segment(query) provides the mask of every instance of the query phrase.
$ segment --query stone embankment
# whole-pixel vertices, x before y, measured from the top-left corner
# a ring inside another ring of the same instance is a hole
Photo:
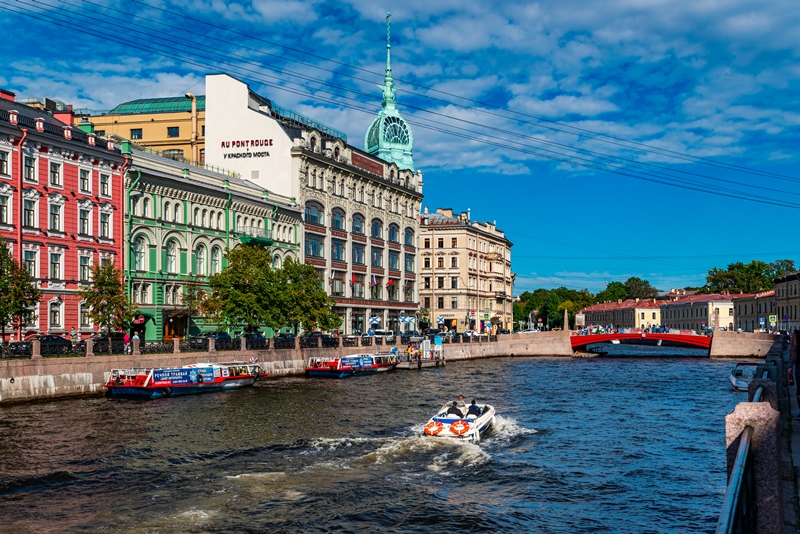
[[[56,358],[42,358],[36,349],[32,358],[0,360],[0,403],[85,395],[102,394],[111,369],[145,367],[173,367],[203,362],[237,361],[244,362],[256,357],[271,377],[302,376],[308,359],[320,357],[338,357],[374,350],[389,351],[392,346],[344,346],[344,340],[340,338],[336,347],[300,348],[299,340],[295,340],[294,348],[263,350],[248,350],[201,352],[179,352],[177,341],[173,353],[141,354],[135,348],[132,355],[100,355],[90,353],[84,357]],[[508,356],[544,356],[567,357],[573,356],[569,332],[542,332],[534,333],[502,335],[490,341],[486,338],[468,343],[444,343],[444,353],[447,361]],[[764,357],[773,343],[775,337],[764,334],[739,334],[732,332],[719,332],[713,340],[710,357],[725,358]],[[401,351],[406,347],[398,345]]]

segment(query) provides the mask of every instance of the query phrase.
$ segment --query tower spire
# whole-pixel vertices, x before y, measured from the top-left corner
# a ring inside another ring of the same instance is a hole
[[[387,32],[387,41],[386,48],[387,52],[386,61],[386,71],[384,81],[384,85],[379,86],[383,91],[382,107],[385,108],[394,109],[395,105],[394,96],[395,96],[394,85],[391,71],[390,52],[391,48],[390,39],[390,23],[391,13],[387,12],[386,18]]]

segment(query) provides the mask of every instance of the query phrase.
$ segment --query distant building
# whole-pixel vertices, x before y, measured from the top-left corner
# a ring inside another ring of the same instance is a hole
[[[777,327],[782,330],[791,330],[800,327],[800,321],[798,318],[798,310],[800,307],[800,271],[789,273],[782,275],[774,280],[775,297],[775,309],[778,321]]]
[[[41,107],[33,108],[15,101],[15,94],[0,89],[0,236],[18,261],[32,275],[42,292],[39,306],[32,310],[22,333],[27,336],[46,333],[68,335],[74,327],[81,337],[94,333],[95,329],[76,290],[92,285],[91,266],[99,262],[112,261],[122,268],[123,183],[121,177],[128,162],[112,140],[105,140],[72,126],[73,118],[69,108],[52,112]]]
[[[737,330],[740,329],[745,332],[755,332],[761,329],[766,330],[773,329],[770,325],[770,315],[775,315],[775,291],[771,290],[754,294],[748,294],[730,295],[734,305],[734,323]]]
[[[653,299],[641,299],[637,298],[614,302],[599,303],[581,310],[585,317],[585,325],[610,326],[614,329],[646,329],[661,326],[661,306],[669,301]]]
[[[512,244],[494,222],[471,222],[469,212],[463,212],[456,216],[450,208],[437,208],[436,213],[429,213],[425,208],[420,229],[420,273],[421,279],[420,296],[422,308],[422,327],[441,328],[445,326],[450,330],[461,332],[470,329],[485,331],[494,326],[500,329],[513,329],[512,293],[515,276],[512,271],[511,254]]]
[[[697,294],[674,301],[670,301],[660,305],[662,323],[674,329],[691,330],[697,331],[707,327],[717,328],[716,327],[734,330],[734,309],[730,294]],[[717,316],[720,321],[715,325]]]

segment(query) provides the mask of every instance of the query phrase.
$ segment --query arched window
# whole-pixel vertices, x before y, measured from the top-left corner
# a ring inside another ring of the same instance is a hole
[[[173,218],[174,222],[181,222],[180,210],[180,206],[177,202],[174,207],[174,216]]]
[[[278,269],[282,268],[281,267],[281,260],[280,256],[276,254],[273,259],[273,268]]]
[[[217,228],[221,230],[224,229],[223,224],[223,217],[222,213],[218,213],[217,218]]]
[[[149,206],[150,202],[148,198],[144,198],[143,200],[142,209],[142,216],[145,217],[150,217],[150,211]]]
[[[139,197],[137,196],[131,196],[130,199],[131,209],[131,213],[134,215],[138,215],[138,203]]]
[[[133,257],[133,270],[145,270],[145,254],[146,242],[143,236],[138,236],[134,242],[132,253]]]
[[[316,152],[317,146],[317,141],[316,137],[312,136],[310,140],[310,146],[312,151]]]
[[[242,218],[241,216],[237,216],[237,231],[240,232],[242,231]]]
[[[305,212],[305,222],[323,225],[324,223],[324,211],[322,206],[318,203],[312,201],[308,201],[306,205]]]
[[[371,236],[377,238],[382,238],[382,221],[376,218],[372,220],[371,227]]]
[[[391,224],[389,227],[389,233],[388,240],[391,242],[395,242],[395,243],[399,242],[399,228],[396,224]]]
[[[170,202],[166,202],[165,204],[164,213],[164,220],[169,221],[172,215]]]
[[[210,274],[213,275],[220,273],[220,263],[221,253],[220,248],[215,246],[211,251],[211,270]]]
[[[166,268],[167,272],[172,273],[177,273],[177,244],[174,240],[170,240],[167,245],[166,258],[167,262]]]
[[[340,229],[345,230],[345,215],[344,211],[338,208],[334,208],[332,211],[331,222],[331,227],[336,229]]]
[[[194,210],[193,223],[196,226],[200,225],[199,224],[200,214],[200,210],[199,208],[195,208]]]
[[[414,232],[412,228],[406,228],[405,233],[405,245],[415,246],[414,245]]]
[[[365,222],[363,216],[358,214],[353,215],[352,230],[353,234],[364,234],[364,226]]]
[[[334,156],[337,161],[339,160],[340,153],[340,149],[337,145],[334,150]]]
[[[206,276],[206,248],[202,245],[197,245],[195,252],[195,260],[196,274],[202,276]]]
[[[215,216],[215,212],[212,210],[209,215],[209,226],[213,229],[217,228],[216,227],[215,222],[216,224]]]
[[[204,209],[202,212],[201,224],[204,228],[206,226],[207,218],[207,210]]]

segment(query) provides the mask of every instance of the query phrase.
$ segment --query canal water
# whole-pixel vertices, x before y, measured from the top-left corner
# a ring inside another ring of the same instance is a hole
[[[726,484],[724,416],[746,397],[731,390],[727,377],[732,364],[695,357],[651,357],[555,358],[502,358],[452,363],[443,368],[337,380],[277,379],[238,391],[147,401],[96,398],[7,406],[0,408],[0,532],[433,532],[611,532],[616,533],[713,532]],[[421,437],[422,426],[438,407],[458,394],[497,406],[497,428],[477,446]]]

